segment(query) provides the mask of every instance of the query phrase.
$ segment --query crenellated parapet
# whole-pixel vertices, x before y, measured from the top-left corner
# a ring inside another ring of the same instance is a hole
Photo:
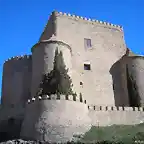
[[[142,123],[144,119],[144,107],[124,107],[108,106],[98,106],[93,105],[89,106],[88,107],[89,113],[89,117],[92,119],[91,124],[95,126],[102,126],[119,125],[133,125]]]
[[[73,14],[66,13],[60,12],[55,12],[57,16],[64,16],[69,17],[76,20],[82,20],[88,22],[90,24],[95,24],[93,25],[98,24],[102,26],[114,28],[118,29],[119,31],[123,31],[123,27],[119,25],[114,24],[107,22],[102,21],[94,19],[84,17],[75,15]]]
[[[69,96],[65,95],[58,95],[55,94],[51,95],[45,95],[34,97],[33,97],[30,99],[28,99],[27,104],[30,104],[36,101],[47,100],[65,100],[78,102],[85,103],[86,105],[86,100],[83,100],[81,97],[73,95],[67,95]]]
[[[59,12],[57,11],[53,11],[50,15],[49,20],[45,26],[44,25],[44,29],[42,33],[41,37],[39,41],[42,41],[44,39],[49,39],[52,34],[56,35],[57,37],[57,29],[56,31],[57,25],[57,17],[68,17],[66,18],[70,19],[83,22],[89,24],[94,25],[98,25],[100,27],[104,27],[106,28],[118,30],[118,31],[123,32],[123,27],[119,25],[113,24],[112,23],[98,20],[84,17],[68,13]],[[49,33],[45,31],[47,31],[49,30],[47,29],[51,29],[51,32]]]
[[[91,125],[90,124],[91,120],[88,115],[88,111],[87,104],[83,103],[86,101],[83,101],[80,97],[72,95],[67,95],[69,96],[63,95],[58,95],[55,94],[51,95],[46,95],[34,97],[28,100],[26,107],[25,113],[25,117],[23,123],[21,133],[21,137],[25,139],[31,139],[42,140],[42,133],[40,133],[41,129],[42,126],[48,130],[49,131],[48,135],[45,136],[45,140],[48,140],[52,142],[56,142],[60,141],[64,143],[66,141],[67,141],[71,139],[74,133],[84,133],[89,130]],[[51,128],[53,132],[51,134]],[[55,135],[52,135],[54,131]]]
[[[7,59],[7,61],[6,59],[4,63],[6,63],[10,61],[18,60],[25,59],[31,59],[31,55],[22,55],[20,56],[14,56],[10,58]]]
[[[91,112],[91,110],[94,111],[140,111],[144,112],[144,107],[122,107],[118,106],[120,107],[114,106],[101,106],[89,105],[88,108]]]

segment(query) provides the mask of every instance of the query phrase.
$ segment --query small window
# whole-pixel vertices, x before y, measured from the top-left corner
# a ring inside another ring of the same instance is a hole
[[[85,48],[91,48],[92,47],[91,43],[91,39],[84,38],[84,42]]]
[[[84,64],[84,70],[91,70],[91,65],[89,64]]]
[[[80,85],[83,85],[82,81],[81,83],[80,81]]]

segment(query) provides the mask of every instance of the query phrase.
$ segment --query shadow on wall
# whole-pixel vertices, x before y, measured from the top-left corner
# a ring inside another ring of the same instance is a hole
[[[21,137],[19,136],[21,128],[22,120],[17,120],[13,118],[9,118],[8,120],[3,120],[0,124],[0,142],[6,141],[8,140],[17,139]]]
[[[110,69],[110,74],[112,75],[113,83],[113,89],[115,102],[115,106],[126,106],[137,107],[141,106],[140,101],[140,97],[138,93],[138,88],[135,81],[133,79],[132,75],[129,75],[127,64],[125,64],[126,70],[127,86],[128,94],[128,98],[129,100],[128,105],[125,101],[125,93],[122,86],[122,79],[121,75],[122,77],[121,68],[121,60],[123,59],[121,59],[119,60],[113,64],[111,68]]]
[[[7,130],[8,126],[7,127],[7,122],[8,121],[4,120],[2,122],[1,120],[0,127],[0,142],[7,141],[9,137]]]
[[[131,108],[132,107],[140,107],[141,105],[140,101],[141,101],[138,91],[138,87],[137,86],[136,81],[134,81],[133,76],[129,74],[128,70],[128,66],[126,67],[127,73],[127,83],[129,98]]]
[[[121,70],[120,62],[121,64],[121,59],[119,60],[113,64],[109,71],[112,76],[113,82],[113,90],[114,94],[115,106],[127,106],[126,102],[125,104],[123,97],[124,99],[123,94],[124,96],[124,91],[122,87],[122,82],[121,73],[122,75]]]

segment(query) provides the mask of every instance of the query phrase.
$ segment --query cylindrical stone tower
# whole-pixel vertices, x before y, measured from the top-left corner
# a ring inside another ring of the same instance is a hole
[[[22,125],[21,134],[20,134],[22,139],[29,140],[33,140],[48,141],[51,143],[57,143],[59,142],[64,143],[71,140],[76,134],[83,134],[89,130],[91,126],[91,120],[89,116],[88,115],[89,110],[88,109],[88,105],[81,101],[80,100],[78,96],[75,102],[73,96],[69,95],[67,100],[65,95],[60,95],[59,98],[55,95],[52,95],[48,97],[45,95],[41,96],[34,98],[30,99],[28,103],[27,104],[25,112],[25,117]]]
[[[2,91],[2,106],[3,110],[1,113],[1,119],[8,119],[8,117],[18,117],[19,115],[23,117],[25,104],[27,100],[30,96],[31,77],[31,55],[25,55],[23,56],[19,56],[13,57],[7,60],[4,64],[3,70]]]
[[[62,51],[64,60],[66,67],[67,68],[71,69],[71,49],[69,45],[61,41],[56,40],[55,36],[52,36],[49,40],[43,41],[40,42],[35,45],[32,49],[32,72],[33,70],[32,77],[31,94],[32,98],[33,97],[35,96],[39,86],[40,82],[42,79],[42,74],[47,73],[49,73],[52,69],[53,71],[53,65],[55,53],[55,50],[58,49],[58,51]]]
[[[134,105],[137,105],[144,106],[144,57],[140,56],[132,56],[134,57],[129,57],[128,64],[128,71],[130,79],[133,81],[132,84],[132,85],[135,90],[135,98],[133,97],[130,99],[134,99],[132,100],[137,101],[137,104]],[[129,94],[130,96],[130,91],[132,91],[132,88],[129,88]],[[133,91],[132,93],[134,93]]]

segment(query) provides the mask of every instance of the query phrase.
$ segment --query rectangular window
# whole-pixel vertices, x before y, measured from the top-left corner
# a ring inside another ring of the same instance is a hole
[[[91,48],[92,47],[91,43],[91,39],[84,38],[84,42],[85,48]]]
[[[90,64],[84,64],[84,70],[91,70],[91,68]]]

